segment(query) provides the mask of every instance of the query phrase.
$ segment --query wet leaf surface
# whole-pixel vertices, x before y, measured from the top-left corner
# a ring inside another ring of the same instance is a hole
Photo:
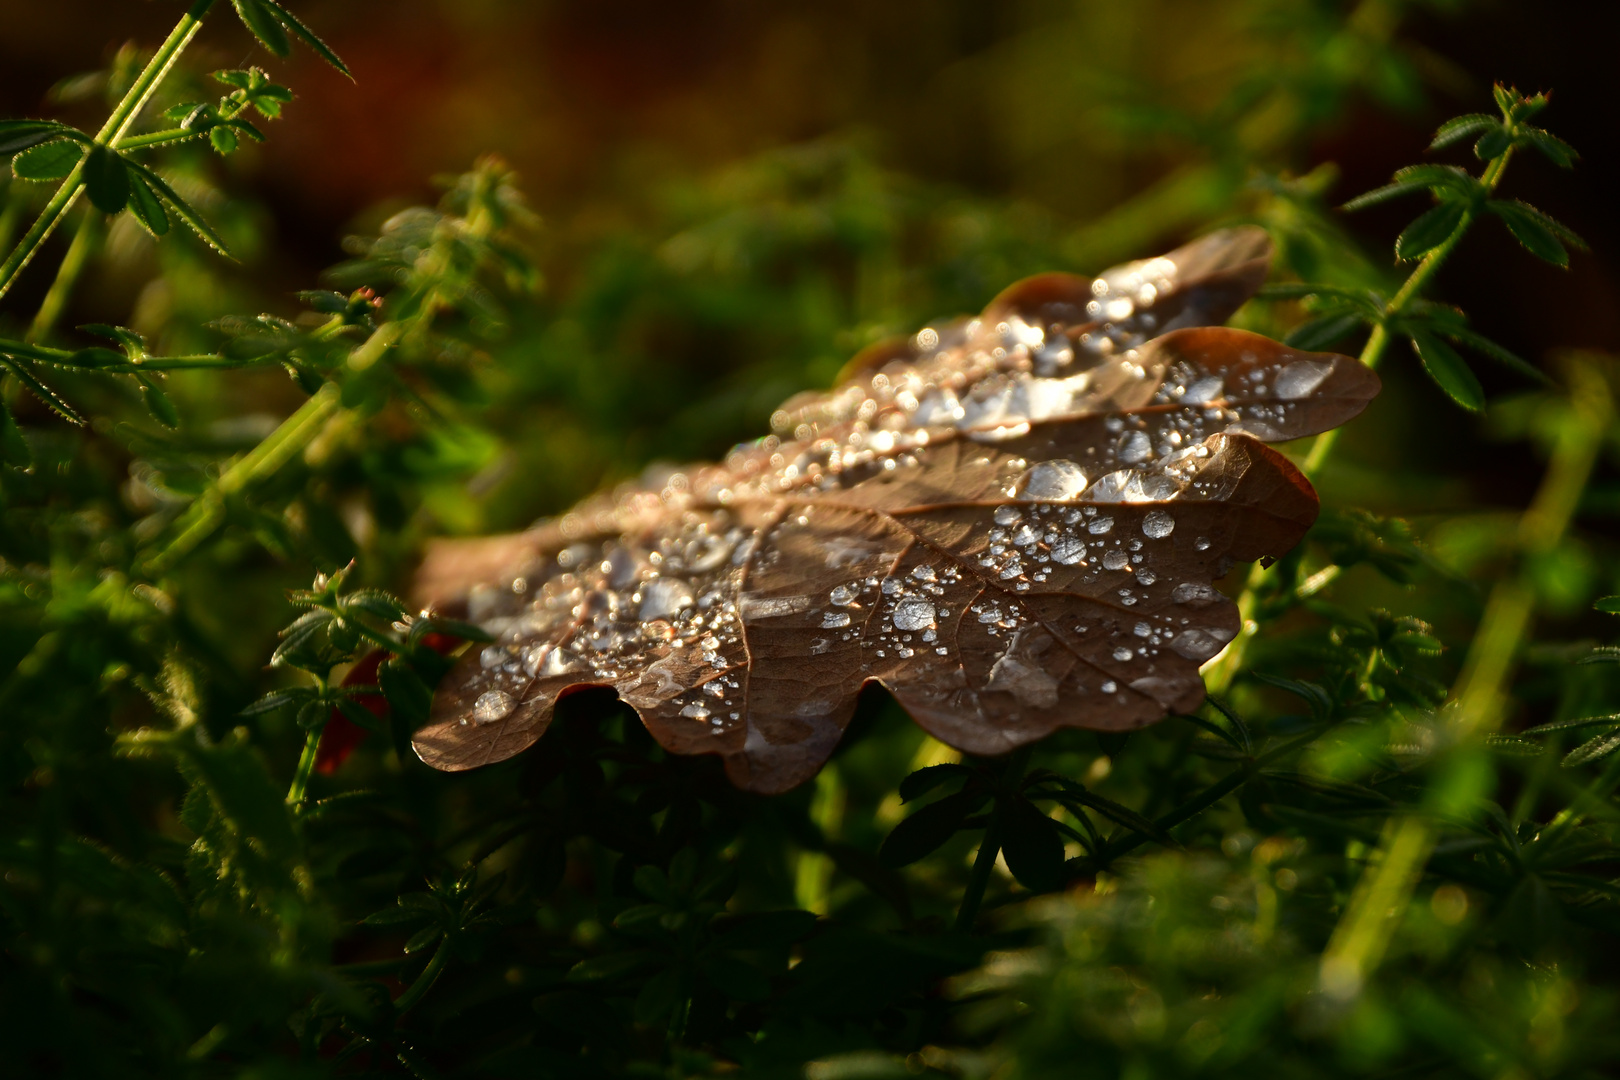
[[[1218,327],[1264,280],[1270,247],[1260,230],[1239,228],[1091,279],[1049,273],[1012,285],[979,318],[934,328],[861,355],[837,390],[793,398],[772,417],[777,434],[738,448],[721,464],[659,474],[642,486],[597,497],[527,534],[436,545],[417,578],[419,600],[484,627],[496,642],[470,650],[444,680],[414,748],[428,765],[454,771],[504,760],[533,744],[547,729],[557,697],[587,685],[612,687],[670,752],[722,754],[732,780],[753,791],[780,792],[811,777],[836,747],[864,683],[881,682],[929,733],[967,752],[997,755],[1065,726],[1123,732],[1196,707],[1205,692],[1197,669],[1237,633],[1236,607],[1212,586],[1235,563],[1278,558],[1296,544],[1317,514],[1316,494],[1294,465],[1262,444],[1318,433],[1354,417],[1378,390],[1378,378],[1349,357],[1301,351],[1244,331]]]

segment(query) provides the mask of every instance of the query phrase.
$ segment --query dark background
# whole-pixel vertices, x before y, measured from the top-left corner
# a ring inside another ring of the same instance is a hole
[[[1332,161],[1343,171],[1330,196],[1337,202],[1385,181],[1394,168],[1420,160],[1435,124],[1456,112],[1489,110],[1491,81],[1555,92],[1544,122],[1584,155],[1572,175],[1521,157],[1503,191],[1547,209],[1591,242],[1566,271],[1535,262],[1498,228],[1477,229],[1442,275],[1437,294],[1467,310],[1479,329],[1539,364],[1558,349],[1618,346],[1614,119],[1620,95],[1610,70],[1619,23],[1613,5],[1588,3],[1295,4],[1153,0],[1145,2],[849,2],[410,0],[386,4],[309,0],[294,7],[352,66],[352,84],[300,46],[287,61],[266,55],[225,10],[212,17],[188,59],[196,70],[261,63],[298,94],[263,146],[250,146],[221,165],[233,200],[256,207],[266,240],[236,273],[271,307],[340,258],[344,233],[376,226],[386,210],[435,197],[430,179],[494,150],[511,161],[544,225],[549,294],[564,298],[607,239],[639,227],[687,183],[772,149],[829,137],[853,140],[891,171],[1030,215],[1077,239],[1065,249],[1081,271],[1173,244],[1200,222],[1167,221],[1162,235],[1124,251],[1087,237],[1086,224],[1201,154],[1188,140],[1120,129],[1097,103],[1135,94],[1197,113],[1219,99],[1245,65],[1268,63],[1267,13],[1316,10],[1324,20],[1386,20],[1422,77],[1424,102],[1404,107],[1352,99],[1302,144],[1279,148],[1276,165],[1299,172]],[[128,38],[149,46],[168,31],[180,4],[119,0],[0,2],[0,115],[60,115],[93,127],[100,105],[54,105],[49,91],[65,74],[98,68]],[[1422,457],[1472,481],[1446,490],[1493,505],[1521,505],[1539,470],[1530,460],[1479,461],[1477,422],[1420,384],[1404,352],[1388,373],[1391,389],[1351,441],[1371,467]],[[485,516],[485,526],[515,526],[661,450],[714,454],[764,421],[771,393],[798,388],[786,376],[708,439],[674,439],[642,425],[626,460]],[[103,273],[87,283],[69,320],[105,319],[136,304],[129,277]],[[1412,199],[1344,219],[1345,226],[1380,254],[1420,206]],[[37,267],[8,302],[22,310],[48,283]],[[1481,375],[1492,394],[1520,388],[1513,375],[1482,365]],[[680,380],[710,378],[702,363],[685,363]],[[827,364],[803,373],[799,386],[825,379]],[[1005,282],[996,281],[961,303],[978,304]]]

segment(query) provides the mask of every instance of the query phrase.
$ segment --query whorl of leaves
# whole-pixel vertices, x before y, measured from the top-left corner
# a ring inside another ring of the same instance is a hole
[[[1354,417],[1378,390],[1378,378],[1349,357],[1298,351],[1248,332],[1215,327],[1261,285],[1270,259],[1266,234],[1253,228],[1220,232],[1165,256],[1119,267],[1094,280],[1050,273],[1012,285],[979,318],[931,329],[856,357],[853,376],[835,391],[792,399],[772,419],[780,434],[737,448],[723,464],[665,473],[650,485],[597,498],[528,534],[436,548],[418,579],[422,598],[480,623],[497,643],[467,653],[440,686],[429,725],[415,735],[416,753],[438,769],[463,770],[514,756],[544,734],[558,696],[584,686],[612,686],[670,752],[722,754],[733,781],[753,791],[783,791],[811,777],[835,749],[864,683],[881,682],[931,735],[970,753],[999,754],[1066,726],[1125,731],[1198,706],[1204,692],[1197,668],[1237,633],[1237,608],[1211,586],[1236,561],[1273,560],[1293,548],[1317,515],[1317,497],[1299,470],[1262,444],[1318,433]]]

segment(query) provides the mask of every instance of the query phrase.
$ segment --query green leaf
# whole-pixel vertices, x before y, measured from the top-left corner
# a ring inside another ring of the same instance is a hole
[[[351,696],[344,695],[336,698],[334,704],[341,714],[352,723],[365,730],[379,733],[383,731],[383,725],[377,716]]]
[[[190,227],[206,242],[222,255],[231,258],[231,254],[225,242],[201,216],[198,212],[182,199],[166,181],[154,171],[140,163],[131,162],[130,166],[176,213]]]
[[[1493,97],[1505,119],[1511,119],[1517,106],[1522,102],[1517,90],[1496,82],[1493,86]]]
[[[1546,749],[1543,745],[1519,736],[1492,734],[1486,737],[1486,746],[1492,751],[1510,756],[1530,757],[1540,755]]]
[[[1469,114],[1449,119],[1438,128],[1429,146],[1429,150],[1438,150],[1465,140],[1493,126],[1500,126],[1497,118],[1486,114]]]
[[[265,695],[242,709],[238,715],[246,717],[273,712],[291,704],[308,700],[314,694],[313,690],[298,688],[292,690],[273,692]]]
[[[162,425],[171,429],[178,428],[180,423],[179,415],[171,399],[157,386],[150,382],[142,382],[142,398],[151,415]]]
[[[137,219],[148,232],[157,238],[166,235],[170,228],[170,222],[160,200],[144,177],[138,172],[132,172],[130,208]]]
[[[239,144],[239,139],[236,133],[226,126],[216,126],[208,132],[209,141],[213,148],[222,155],[227,155],[235,151]]]
[[[1477,378],[1459,354],[1439,337],[1425,332],[1415,331],[1410,334],[1410,340],[1427,374],[1449,397],[1464,408],[1476,412],[1483,411],[1485,404],[1484,392]]]
[[[1566,169],[1572,168],[1579,155],[1577,151],[1565,141],[1539,128],[1529,128],[1520,131],[1520,140],[1536,149],[1556,165]]]
[[[362,924],[372,926],[388,926],[420,921],[431,916],[422,910],[404,907],[396,904],[370,914],[361,920]]]
[[[346,610],[353,609],[388,622],[393,622],[402,618],[406,610],[403,604],[391,594],[381,589],[370,588],[358,590],[343,597],[343,605]]]
[[[967,767],[959,764],[948,763],[928,767],[914,772],[905,777],[899,785],[898,792],[902,802],[909,802],[924,795],[952,779],[958,777],[966,778],[973,776],[973,771]]]
[[[419,930],[404,944],[403,951],[408,955],[422,950],[432,945],[442,936],[444,931],[441,927],[430,925]]]
[[[680,897],[670,883],[668,876],[659,868],[650,864],[638,867],[632,876],[633,883],[639,891],[650,899],[672,907],[680,904]]]
[[[1547,375],[1516,354],[1482,335],[1465,328],[1450,328],[1439,331],[1441,335],[1460,343],[1540,383],[1547,384],[1551,382]]]
[[[123,350],[123,358],[133,361],[143,360],[147,355],[147,345],[143,335],[136,331],[126,327],[98,323],[80,324],[79,330],[117,342]],[[81,352],[88,352],[93,350],[81,350]]]
[[[1395,246],[1396,257],[1403,262],[1415,259],[1432,250],[1449,239],[1463,221],[1468,209],[1467,205],[1460,201],[1445,201],[1427,211],[1412,222],[1398,237]]]
[[[92,204],[104,213],[113,214],[120,212],[126,207],[130,196],[129,170],[124,159],[116,152],[101,144],[95,144],[91,148],[85,162],[84,176],[87,190]]]
[[[880,864],[890,868],[899,868],[915,862],[936,850],[954,836],[969,815],[985,798],[979,794],[958,793],[944,798],[920,809],[899,823],[884,841],[879,852]]]
[[[1594,605],[1595,610],[1605,613],[1620,615],[1620,595],[1599,598]]]
[[[1328,719],[1335,713],[1334,699],[1321,684],[1275,676],[1264,672],[1256,671],[1251,673],[1253,678],[1265,684],[1281,689],[1302,699],[1308,703],[1313,719],[1320,721]]]
[[[1002,849],[1008,868],[1019,882],[1032,891],[1048,891],[1062,887],[1065,852],[1063,839],[1054,822],[1024,798],[1008,801],[1002,810]]]
[[[1534,726],[1518,733],[1526,736],[1593,726],[1606,725],[1620,727],[1620,713],[1598,716],[1594,716],[1556,721]]]
[[[1620,729],[1598,735],[1577,747],[1564,757],[1562,764],[1566,767],[1572,767],[1598,760],[1620,749]]]
[[[0,121],[0,155],[14,154],[53,139],[64,137],[87,142],[89,138],[76,129],[55,121],[27,120]]]
[[[1162,826],[1125,806],[1095,793],[1076,783],[1066,783],[1063,801],[1076,803],[1094,810],[1118,824],[1149,837],[1168,847],[1179,847],[1178,843]]]
[[[307,26],[276,0],[259,0],[268,8],[297,36],[324,60],[338,71],[352,79],[352,74],[334,51]]]
[[[1500,157],[1513,145],[1512,133],[1500,126],[1496,126],[1484,132],[1474,146],[1474,153],[1480,160],[1487,161]]]
[[[1343,204],[1341,210],[1353,211],[1384,202],[1403,195],[1419,191],[1432,191],[1439,195],[1457,197],[1467,200],[1477,199],[1485,193],[1480,181],[1464,170],[1455,166],[1435,165],[1418,165],[1400,169],[1394,174],[1393,183],[1357,197]]]
[[[493,636],[477,625],[464,621],[436,616],[429,616],[414,621],[407,640],[414,644],[426,633],[438,633],[477,643],[488,643],[494,640]]]
[[[66,177],[84,156],[84,147],[69,139],[56,139],[17,153],[12,162],[12,173],[19,179],[34,181],[59,180]]]
[[[584,960],[574,965],[567,973],[566,978],[568,982],[583,983],[616,981],[658,963],[661,958],[659,954],[649,950],[632,950],[602,955]]]
[[[646,980],[637,995],[633,1011],[633,1015],[637,1023],[648,1026],[660,1026],[679,1004],[681,993],[681,972],[677,966],[669,966]]]
[[[378,668],[378,683],[395,714],[413,728],[426,720],[431,709],[432,691],[412,667],[400,657],[396,656],[383,662]]]
[[[34,461],[31,449],[26,441],[11,412],[3,400],[0,400],[0,460],[9,466],[26,469],[33,465]]]
[[[285,30],[270,6],[261,0],[232,0],[233,6],[246,27],[265,48],[277,57],[285,57],[290,54],[291,46]]]
[[[8,370],[32,393],[44,404],[63,419],[77,425],[83,425],[86,421],[59,395],[38,379],[23,363],[7,358],[0,358],[0,365]]]
[[[1341,205],[1340,209],[1347,212],[1353,212],[1372,206],[1381,204],[1406,195],[1430,190],[1427,184],[1416,182],[1409,183],[1393,183],[1373,190],[1351,199]]]
[[[1489,200],[1484,208],[1501,219],[1515,238],[1532,254],[1556,265],[1567,268],[1568,256],[1564,241],[1584,251],[1586,245],[1577,235],[1554,219],[1535,208],[1518,200]]]
[[[1284,343],[1293,347],[1313,351],[1325,349],[1361,328],[1365,321],[1360,315],[1341,313],[1327,315],[1308,321],[1296,327],[1285,336]]]

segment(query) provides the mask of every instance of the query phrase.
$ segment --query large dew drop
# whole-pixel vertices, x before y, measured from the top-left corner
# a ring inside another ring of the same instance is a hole
[[[671,618],[693,603],[694,595],[691,587],[679,579],[659,578],[644,586],[638,616],[643,621]]]
[[[493,690],[484,693],[475,701],[472,713],[472,719],[479,724],[494,722],[505,718],[514,710],[515,702],[511,695],[502,690]]]
[[[1147,434],[1141,431],[1132,431],[1121,439],[1118,452],[1119,459],[1128,464],[1137,464],[1150,459],[1153,455],[1152,443]]]
[[[1077,538],[1069,536],[1062,536],[1051,545],[1051,559],[1063,565],[1072,565],[1083,560],[1085,552],[1085,543]]]
[[[915,599],[906,599],[897,604],[893,616],[893,623],[898,630],[912,631],[934,627],[936,610],[930,601]]]
[[[1078,497],[1085,489],[1089,480],[1079,465],[1069,460],[1059,459],[1036,464],[1026,472],[1019,487],[1019,495],[1024,499],[1046,501],[1065,501]]]
[[[1331,366],[1315,361],[1300,360],[1287,365],[1277,373],[1274,385],[1275,397],[1284,400],[1296,400],[1306,397],[1318,388],[1331,372]]]
[[[1220,377],[1211,375],[1200,379],[1188,386],[1181,399],[1183,405],[1205,404],[1218,398],[1221,394],[1224,387],[1223,381]]]
[[[1174,603],[1199,607],[1205,606],[1223,599],[1222,594],[1209,585],[1197,582],[1184,582],[1177,585],[1172,592],[1172,599]]]
[[[1143,520],[1142,527],[1143,533],[1150,538],[1159,539],[1167,537],[1172,533],[1175,527],[1175,521],[1172,515],[1164,511],[1155,510],[1146,514]]]

